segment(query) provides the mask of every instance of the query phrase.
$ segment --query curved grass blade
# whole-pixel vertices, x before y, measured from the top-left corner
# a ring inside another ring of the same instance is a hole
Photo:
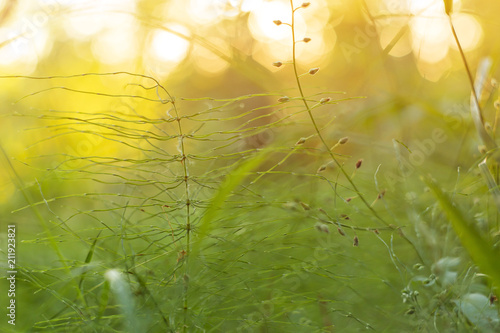
[[[226,177],[224,181],[213,198],[209,207],[205,213],[201,221],[198,229],[199,239],[200,240],[207,236],[210,231],[213,227],[212,223],[217,218],[221,208],[226,200],[231,194],[234,189],[243,182],[243,181],[249,174],[253,170],[263,163],[268,155],[269,150],[262,150],[255,155],[244,162],[235,170]]]
[[[496,287],[500,287],[500,267],[498,264],[498,259],[500,256],[500,251],[493,246],[472,224],[468,222],[461,211],[454,205],[450,199],[439,187],[435,182],[429,179],[424,179],[426,183],[433,192],[451,224],[462,244],[470,256],[481,271],[490,276],[492,282]]]

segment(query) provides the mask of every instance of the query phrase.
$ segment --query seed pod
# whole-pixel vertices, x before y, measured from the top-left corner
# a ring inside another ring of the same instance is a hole
[[[280,67],[284,64],[280,61],[275,61],[277,62],[273,62],[273,66],[278,67]]]
[[[320,223],[319,223],[315,225],[316,229],[321,232],[328,233],[329,233],[329,229],[327,225]]]
[[[303,3],[302,3],[301,7],[303,8],[307,8],[310,4],[310,2],[305,2]]]
[[[282,96],[284,97],[280,97],[278,100],[278,102],[280,102],[284,103],[289,101],[291,99],[287,96]]]
[[[304,39],[303,37],[303,42],[307,43],[311,41],[311,38],[307,37],[305,37]]]
[[[303,137],[301,138],[297,141],[295,145],[301,145],[305,143],[306,142],[306,138]]]
[[[349,138],[348,137],[344,137],[340,139],[339,139],[338,143],[340,144],[344,144],[347,143]]]
[[[319,70],[319,68],[313,68],[311,69],[307,72],[311,75],[312,75],[316,74]]]
[[[307,204],[303,202],[300,202],[300,204],[303,208],[303,209],[307,211],[310,210],[310,206]]]
[[[350,202],[352,199],[352,197],[350,197],[345,200],[346,202]]]
[[[278,26],[282,24],[282,21],[280,20],[275,20],[272,22]]]
[[[317,173],[319,173],[325,170],[326,170],[326,165],[323,165],[319,167],[317,171]]]
[[[359,244],[359,240],[357,236],[354,236],[353,242],[353,246],[357,247]]]
[[[345,234],[343,230],[339,227],[337,229],[340,235],[345,236]]]
[[[321,98],[320,103],[321,104],[326,104],[326,103],[331,101],[331,98],[329,97],[325,97],[327,98]]]
[[[359,169],[361,167],[363,160],[361,159],[359,159],[356,164],[355,167],[356,165],[356,169]]]
[[[413,308],[408,309],[405,313],[405,315],[413,315],[415,313],[415,309]]]

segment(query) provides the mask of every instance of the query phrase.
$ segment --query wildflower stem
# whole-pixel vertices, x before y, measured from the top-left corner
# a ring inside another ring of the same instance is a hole
[[[312,124],[320,140],[325,148],[329,153],[330,156],[333,161],[339,168],[352,187],[364,204],[372,213],[377,219],[387,226],[389,225],[371,206],[358,189],[357,187],[338,160],[335,157],[333,153],[329,148],[329,147],[321,133],[313,115],[310,107],[305,97],[302,86],[300,80],[300,75],[298,73],[296,61],[295,17],[295,11],[298,10],[293,8],[293,0],[290,0],[292,11],[291,25],[293,46],[292,47],[292,62],[297,85],[300,95],[308,114]]]

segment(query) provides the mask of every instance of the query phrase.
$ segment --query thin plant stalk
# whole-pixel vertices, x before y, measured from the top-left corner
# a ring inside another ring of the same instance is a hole
[[[297,85],[300,95],[301,99],[303,102],[315,131],[318,136],[324,147],[329,153],[332,160],[337,166],[348,181],[352,187],[364,204],[372,213],[375,217],[385,225],[388,226],[389,224],[381,217],[364,197],[355,184],[352,179],[345,170],[342,165],[335,157],[329,146],[321,133],[313,115],[310,107],[305,97],[300,79],[300,75],[298,73],[296,61],[296,49],[295,28],[295,11],[303,7],[294,8],[293,4],[293,0],[290,0],[292,11],[291,27],[293,44],[292,49],[292,63]]]

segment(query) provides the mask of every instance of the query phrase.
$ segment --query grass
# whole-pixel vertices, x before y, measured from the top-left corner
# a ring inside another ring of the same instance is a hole
[[[274,22],[291,32],[291,61],[277,60],[293,77],[293,89],[250,94],[230,98],[180,97],[153,77],[124,71],[57,76],[3,76],[2,80],[20,82],[26,88],[9,97],[15,110],[7,119],[23,120],[23,141],[29,149],[21,156],[3,148],[3,163],[17,189],[4,215],[17,224],[19,245],[18,282],[18,326],[14,329],[1,321],[1,328],[8,332],[335,332],[379,331],[494,332],[500,324],[496,295],[500,276],[496,262],[498,254],[497,166],[490,157],[493,151],[465,159],[456,158],[471,168],[457,170],[454,164],[425,152],[436,128],[446,140],[433,141],[435,151],[446,155],[452,146],[470,152],[477,134],[466,130],[472,123],[468,120],[456,126],[424,102],[420,102],[429,118],[418,125],[423,131],[415,142],[400,137],[381,147],[370,136],[365,143],[359,132],[348,128],[350,115],[340,117],[337,108],[361,99],[313,86],[320,69],[304,70],[299,64],[296,46],[305,40],[297,34],[296,13],[307,15],[308,3],[297,6],[290,0],[290,22]],[[370,108],[351,116],[356,125],[370,120]],[[481,114],[480,95],[473,89],[473,118]],[[397,111],[397,103],[389,102],[374,110]],[[423,163],[414,163],[421,154]]]

